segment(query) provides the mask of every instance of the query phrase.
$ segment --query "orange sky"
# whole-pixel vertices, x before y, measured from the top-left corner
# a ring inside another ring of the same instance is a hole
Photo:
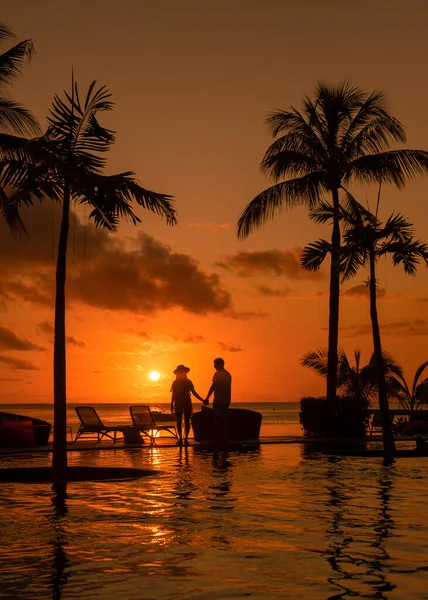
[[[211,382],[213,357],[223,356],[234,378],[234,401],[299,400],[300,396],[323,393],[324,382],[298,364],[302,353],[326,345],[328,277],[303,273],[298,266],[298,249],[328,232],[308,221],[303,208],[283,215],[241,243],[236,239],[236,221],[243,207],[269,183],[259,172],[258,165],[270,141],[262,121],[270,110],[295,105],[321,79],[331,82],[349,80],[368,89],[386,89],[392,113],[407,126],[408,147],[428,149],[428,89],[426,73],[428,7],[422,0],[362,0],[353,3],[336,0],[294,2],[274,0],[156,1],[77,0],[73,1],[26,0],[3,7],[1,17],[20,39],[32,37],[38,53],[13,88],[11,95],[31,108],[43,123],[54,93],[69,85],[71,65],[82,88],[94,78],[111,89],[117,106],[113,113],[102,115],[103,123],[119,132],[117,142],[109,158],[109,171],[134,170],[144,187],[175,195],[180,225],[170,229],[152,215],[137,211],[144,222],[137,228],[125,223],[115,237],[86,227],[87,250],[84,254],[85,225],[83,212],[75,219],[70,238],[68,289],[68,396],[70,401],[168,401],[172,372],[178,363],[188,364],[197,391],[204,396]],[[54,226],[58,226],[59,210],[46,203],[23,215],[32,239],[17,243],[0,223],[0,402],[52,401],[52,293]],[[384,345],[403,364],[409,379],[422,361],[427,359],[428,309],[428,275],[424,266],[413,279],[384,261],[379,265],[380,311]],[[359,347],[367,361],[371,350],[368,305],[362,286],[367,274],[361,273],[343,287],[340,342],[348,353]],[[384,187],[380,216],[401,210],[415,225],[416,235],[426,242],[428,178],[420,178],[402,192]],[[376,189],[356,190],[361,201],[375,202]],[[154,368],[162,374],[159,384],[150,383],[146,375]]]

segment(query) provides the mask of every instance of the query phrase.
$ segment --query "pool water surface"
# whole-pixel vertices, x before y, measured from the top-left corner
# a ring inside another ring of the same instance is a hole
[[[51,487],[45,484],[0,484],[1,537],[0,552],[0,598],[46,599],[197,600],[250,598],[333,599],[363,598],[428,599],[427,457],[399,459],[389,467],[376,458],[335,457],[309,451],[303,444],[274,444],[247,451],[213,453],[194,448],[155,448],[71,453],[69,464],[152,467],[162,474],[128,482],[69,483],[65,502],[54,504]],[[23,457],[2,457],[2,467],[23,465]],[[24,464],[48,465],[50,455],[39,455]]]

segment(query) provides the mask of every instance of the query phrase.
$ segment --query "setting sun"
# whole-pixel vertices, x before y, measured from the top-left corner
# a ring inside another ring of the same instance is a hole
[[[160,377],[160,376],[159,372],[155,371],[151,371],[149,375],[149,379],[152,381],[158,381]]]

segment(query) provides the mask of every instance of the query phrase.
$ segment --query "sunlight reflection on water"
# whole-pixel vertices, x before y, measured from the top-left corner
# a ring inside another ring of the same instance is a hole
[[[0,549],[0,598],[71,598],[136,600],[265,598],[320,599],[375,598],[426,599],[427,541],[426,502],[428,487],[425,476],[428,458],[398,460],[393,466],[384,467],[379,459],[337,458],[311,453],[299,445],[265,445],[256,450],[215,454],[200,450],[172,448],[125,450],[70,454],[70,464],[117,465],[160,469],[162,474],[130,482],[69,484],[64,507],[53,506],[50,486],[42,485],[1,484],[0,497],[2,543]],[[37,456],[33,464],[47,464],[50,456]],[[20,462],[17,457],[8,460],[8,467]]]

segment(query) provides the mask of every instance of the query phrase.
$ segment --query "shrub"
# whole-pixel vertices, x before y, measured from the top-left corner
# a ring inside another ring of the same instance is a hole
[[[345,438],[365,437],[367,424],[369,417],[369,408],[368,401],[363,399],[357,399],[352,396],[337,396],[334,401],[328,401],[326,397],[305,397],[301,399],[299,417],[305,436],[312,437]]]

